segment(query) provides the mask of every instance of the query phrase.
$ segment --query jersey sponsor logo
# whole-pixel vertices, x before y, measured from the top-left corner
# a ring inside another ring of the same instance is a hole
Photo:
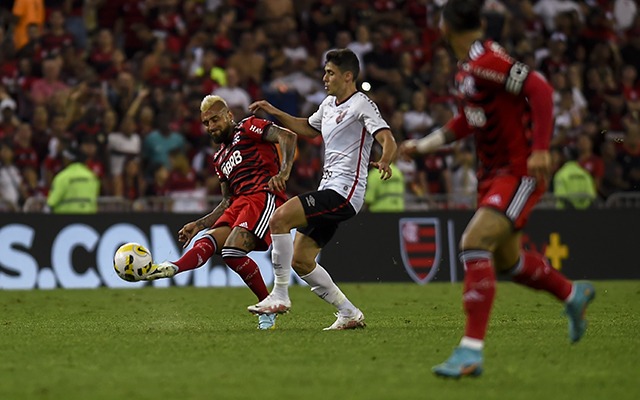
[[[222,170],[226,177],[230,177],[229,176],[233,169],[235,167],[242,162],[243,159],[241,154],[239,150],[235,150],[231,155],[229,159],[222,165]]]
[[[503,83],[507,76],[503,73],[493,70],[477,66],[474,66],[471,72],[480,78],[484,79],[498,83]]]
[[[343,120],[348,111],[348,107],[340,112],[336,118],[336,124],[340,124]]]
[[[410,277],[416,282],[420,284],[425,284],[430,281],[437,273],[439,264],[441,251],[440,230],[440,221],[436,218],[403,218],[399,220],[399,227],[400,247],[403,264]]]
[[[480,128],[486,124],[487,120],[486,116],[482,108],[478,107],[464,106],[464,113],[468,124],[473,127]]]
[[[250,125],[249,129],[253,132],[258,134],[262,134],[263,131],[264,130],[254,125]]]

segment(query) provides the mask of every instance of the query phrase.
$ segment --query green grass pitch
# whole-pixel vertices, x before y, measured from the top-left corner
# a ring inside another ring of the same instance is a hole
[[[506,283],[499,284],[485,350],[485,371],[482,377],[448,381],[431,375],[430,367],[444,360],[459,340],[463,326],[460,284],[437,283],[421,286],[410,284],[343,284],[341,289],[365,312],[368,328],[356,331],[326,332],[321,329],[334,321],[333,309],[304,287],[292,287],[293,311],[280,317],[275,331],[257,331],[257,319],[245,310],[255,299],[247,288],[186,288],[123,290],[0,291],[0,399],[182,399],[543,399],[640,399],[640,281],[596,281],[597,295],[587,314],[590,324],[586,336],[576,345],[569,344],[563,309],[551,296]]]

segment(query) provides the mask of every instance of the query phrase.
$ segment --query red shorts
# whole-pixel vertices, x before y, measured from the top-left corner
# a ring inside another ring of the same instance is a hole
[[[271,242],[271,238],[269,234],[269,220],[276,208],[285,203],[282,199],[272,193],[266,191],[240,196],[234,199],[230,205],[212,227],[227,226],[234,228],[238,226],[246,229],[254,234],[257,237],[255,250],[262,251],[267,250]]]
[[[480,181],[478,191],[478,208],[483,207],[488,207],[497,210],[506,216],[513,224],[515,230],[519,230],[523,228],[533,208],[543,194],[545,193],[546,189],[544,184],[538,184],[535,178],[528,176],[518,177],[510,175],[501,175],[488,180]]]

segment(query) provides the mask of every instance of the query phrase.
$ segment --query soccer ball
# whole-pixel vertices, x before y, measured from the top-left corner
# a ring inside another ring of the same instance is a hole
[[[134,282],[145,279],[152,266],[152,257],[150,251],[145,247],[140,244],[131,242],[124,244],[118,248],[114,256],[114,268],[119,277],[127,281]]]

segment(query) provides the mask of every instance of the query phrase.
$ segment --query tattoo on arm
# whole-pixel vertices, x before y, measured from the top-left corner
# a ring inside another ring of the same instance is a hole
[[[221,189],[223,198],[216,208],[212,212],[201,218],[196,221],[196,225],[201,229],[210,228],[230,205],[230,197],[231,197],[228,182],[221,182]]]
[[[280,168],[281,175],[288,178],[291,170],[295,154],[297,139],[297,135],[293,132],[285,128],[272,124],[266,133],[264,139],[270,142],[279,144],[282,156],[282,162]]]

